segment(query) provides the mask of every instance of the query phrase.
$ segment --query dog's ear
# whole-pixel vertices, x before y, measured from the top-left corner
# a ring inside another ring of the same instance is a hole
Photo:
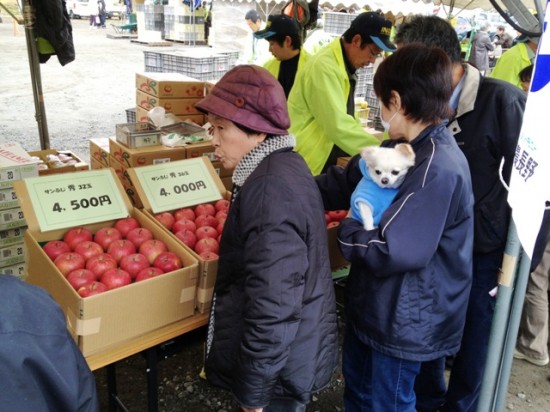
[[[395,146],[395,149],[399,152],[409,161],[411,166],[414,164],[415,156],[414,150],[413,150],[411,145],[406,143],[400,143]]]
[[[376,146],[367,146],[361,150],[361,156],[365,161],[367,164],[371,163],[375,156],[379,148]]]

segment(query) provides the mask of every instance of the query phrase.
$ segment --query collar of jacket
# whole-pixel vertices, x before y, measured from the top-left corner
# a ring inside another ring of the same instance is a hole
[[[465,72],[465,79],[463,87],[459,100],[458,108],[455,117],[456,119],[464,114],[474,110],[475,101],[477,96],[481,81],[481,73],[475,68],[469,64],[464,64]]]

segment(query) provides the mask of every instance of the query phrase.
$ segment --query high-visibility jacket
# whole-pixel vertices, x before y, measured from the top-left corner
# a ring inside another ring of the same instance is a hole
[[[503,53],[501,57],[498,60],[490,75],[490,77],[503,80],[513,84],[521,88],[521,83],[519,77],[519,72],[524,68],[532,64],[528,51],[528,46],[524,43],[519,43]]]
[[[269,71],[275,78],[278,78],[281,64],[281,61],[275,58],[273,58],[264,63],[263,67]],[[306,51],[302,48],[300,51],[300,57],[299,57],[297,70],[300,71],[310,59],[311,55]]]

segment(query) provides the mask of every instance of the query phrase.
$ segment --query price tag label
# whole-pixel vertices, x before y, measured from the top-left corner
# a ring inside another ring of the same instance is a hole
[[[150,166],[145,166],[133,169],[150,204],[153,214],[221,199],[222,196],[207,166],[202,158],[196,158]]]
[[[102,170],[52,175],[24,179],[41,232],[77,226],[122,218],[128,216],[128,209],[109,169]]]

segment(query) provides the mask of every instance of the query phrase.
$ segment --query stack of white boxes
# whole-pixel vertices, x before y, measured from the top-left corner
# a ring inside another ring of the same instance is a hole
[[[20,277],[25,277],[25,269],[26,253],[24,243],[24,235],[26,227],[26,222],[16,196],[12,183],[17,180],[38,176],[38,169],[36,164],[22,147],[16,143],[7,144],[0,145],[0,273],[14,275]]]

